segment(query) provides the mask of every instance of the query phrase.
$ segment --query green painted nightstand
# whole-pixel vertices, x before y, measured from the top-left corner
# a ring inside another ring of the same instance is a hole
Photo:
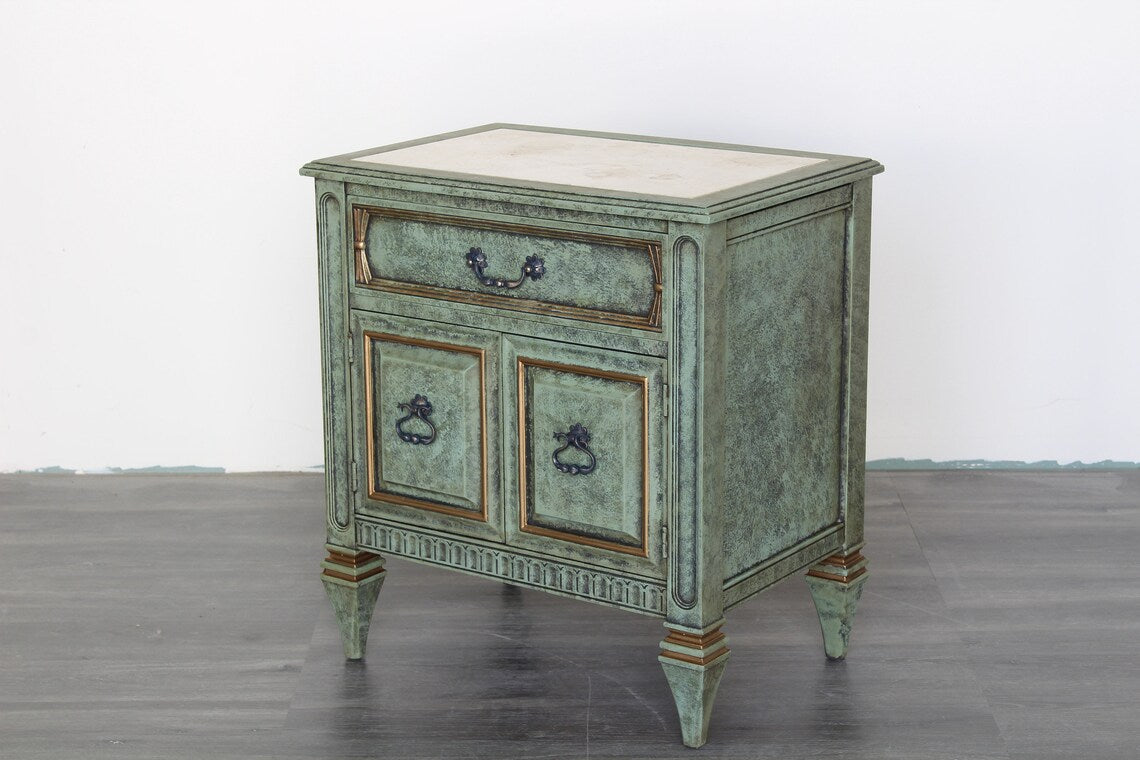
[[[830,658],[844,657],[856,602],[867,575],[863,555],[863,482],[871,177],[883,167],[868,159],[676,140],[503,125],[492,125],[312,162],[301,173],[316,178],[325,413],[328,552],[322,576],[341,626],[347,658],[362,658],[387,553],[662,618],[667,631],[658,654],[676,701],[685,745],[703,745],[719,679],[727,662],[724,611],[805,567]]]

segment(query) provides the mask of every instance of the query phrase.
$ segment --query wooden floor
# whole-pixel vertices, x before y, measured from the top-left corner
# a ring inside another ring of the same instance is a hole
[[[866,555],[872,566],[846,663],[826,663],[807,586],[795,578],[730,612],[726,626],[733,655],[720,689],[708,744],[695,752],[681,746],[675,711],[655,654],[664,630],[656,620],[391,559],[364,664],[346,664],[317,573],[324,543],[321,475],[0,476],[0,758],[486,758],[935,758],[1132,759],[1140,752],[1140,472],[986,472],[869,473]]]

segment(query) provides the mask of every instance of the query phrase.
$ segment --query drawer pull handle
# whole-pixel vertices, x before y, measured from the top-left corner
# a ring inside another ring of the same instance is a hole
[[[590,474],[596,467],[596,456],[587,448],[591,436],[581,423],[574,423],[568,433],[554,432],[554,438],[564,444],[552,454],[553,465],[560,471],[571,475]],[[584,465],[569,464],[559,460],[559,454],[571,447],[585,453],[589,458],[589,463]]]
[[[484,286],[514,289],[523,284],[528,277],[533,280],[539,280],[545,273],[544,260],[536,255],[532,255],[527,257],[521,271],[519,279],[511,281],[485,276],[485,270],[489,263],[487,257],[480,248],[471,248],[466,257],[467,264],[473,271],[479,282]]]
[[[421,444],[426,445],[432,443],[436,437],[436,428],[428,418],[432,412],[433,408],[429,400],[424,396],[417,394],[410,403],[401,403],[397,406],[408,413],[396,422],[396,430],[400,440],[413,444]],[[431,431],[428,435],[421,435],[404,431],[402,425],[414,417],[420,419],[430,427]]]

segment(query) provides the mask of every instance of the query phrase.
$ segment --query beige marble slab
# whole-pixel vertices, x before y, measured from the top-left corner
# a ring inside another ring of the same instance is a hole
[[[500,128],[355,158],[362,162],[485,176],[506,179],[576,186],[602,190],[690,199],[757,181],[822,162],[826,159],[531,131],[508,128]]]

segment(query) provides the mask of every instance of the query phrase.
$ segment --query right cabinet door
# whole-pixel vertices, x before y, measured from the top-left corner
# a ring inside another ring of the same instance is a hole
[[[510,544],[601,567],[653,577],[663,577],[662,534],[664,511],[663,361],[656,358],[508,335],[504,342],[504,376],[507,502],[506,537]]]

